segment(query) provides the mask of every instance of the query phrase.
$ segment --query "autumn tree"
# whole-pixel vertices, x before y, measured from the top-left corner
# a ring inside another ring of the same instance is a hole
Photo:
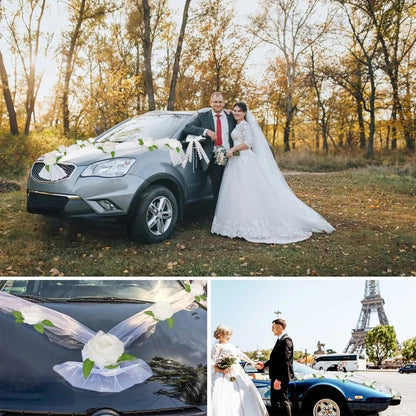
[[[365,339],[366,352],[370,361],[376,362],[377,367],[380,367],[383,361],[388,358],[393,356],[396,351],[397,347],[396,335],[394,327],[390,325],[381,325],[376,327],[369,331]]]
[[[382,68],[388,77],[392,91],[392,110],[391,114],[393,130],[392,146],[396,148],[397,138],[397,119],[399,119],[403,132],[407,148],[411,150],[415,149],[415,132],[412,121],[406,118],[400,91],[401,89],[400,68],[406,58],[412,51],[416,43],[416,38],[414,35],[416,22],[412,13],[415,7],[415,0],[391,0],[385,1],[363,0],[341,0],[346,4],[350,5],[361,12],[361,17],[367,19],[371,24],[373,33],[380,45],[381,54],[383,59],[383,64]]]
[[[36,100],[43,75],[43,69],[39,74],[38,60],[41,54],[46,56],[51,38],[48,34],[43,33],[42,28],[46,6],[46,0],[18,0],[10,10],[11,17],[5,17],[9,33],[10,52],[17,55],[23,70],[25,86],[25,110],[26,116],[24,128],[25,135],[29,133],[31,123],[34,116]],[[2,78],[4,78],[4,72]]]
[[[275,47],[282,56],[285,61],[286,67],[285,72],[287,80],[288,93],[286,100],[286,116],[284,132],[284,150],[289,152],[290,148],[289,142],[291,134],[291,128],[293,119],[297,109],[297,102],[295,98],[295,83],[298,76],[298,69],[300,61],[308,49],[321,38],[326,32],[330,22],[328,18],[323,22],[319,23],[319,12],[318,8],[320,4],[319,0],[310,0],[306,2],[301,2],[297,0],[262,0],[262,12],[252,19],[252,31],[254,35],[262,41]]]
[[[8,75],[5,67],[2,53],[0,52],[0,77],[3,94],[4,99],[6,106],[8,114],[9,120],[10,131],[13,136],[19,134],[16,112],[12,95],[9,86]]]
[[[196,9],[192,10],[192,18],[190,18],[188,34],[183,54],[183,63],[185,80],[188,72],[193,79],[194,90],[198,92],[195,98],[195,107],[207,106],[212,92],[221,90],[227,102],[232,103],[241,97],[246,84],[244,72],[248,59],[255,46],[253,39],[239,27],[235,19],[235,13],[230,3],[223,0],[203,0]],[[239,47],[235,47],[236,43]]]
[[[68,0],[69,19],[70,25],[69,30],[64,31],[61,51],[63,56],[62,109],[62,116],[64,133],[68,133],[70,126],[70,118],[69,99],[71,92],[71,80],[79,58],[79,54],[87,39],[93,32],[97,24],[104,18],[106,14],[112,11],[116,8],[115,4],[111,1],[104,4],[99,0]]]

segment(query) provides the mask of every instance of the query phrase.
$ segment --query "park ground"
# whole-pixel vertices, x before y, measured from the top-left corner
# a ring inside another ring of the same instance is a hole
[[[180,222],[169,240],[157,245],[146,245],[129,241],[125,226],[119,225],[106,226],[84,223],[71,223],[26,213],[25,177],[17,181],[22,189],[16,190],[2,182],[0,198],[0,274],[6,276],[243,276],[416,276],[416,175],[401,174],[389,168],[372,166],[334,172],[314,173],[285,171],[286,179],[297,195],[326,218],[337,230],[331,234],[315,234],[306,241],[282,245],[250,243],[240,239],[231,239],[210,234],[213,211],[208,209],[190,213]]]

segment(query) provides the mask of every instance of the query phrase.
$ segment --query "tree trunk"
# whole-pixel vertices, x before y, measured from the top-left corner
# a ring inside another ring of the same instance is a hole
[[[19,134],[16,113],[11,93],[9,88],[8,77],[6,69],[4,63],[2,54],[0,51],[0,77],[2,84],[3,94],[8,113],[9,119],[10,131],[13,136]]]
[[[153,83],[152,65],[151,61],[152,53],[151,30],[150,21],[150,8],[148,0],[142,0],[143,11],[143,15],[145,27],[144,33],[142,39],[144,56],[145,66],[145,82],[148,99],[148,108],[150,112],[156,109],[155,102]]]
[[[188,19],[188,13],[189,7],[191,0],[186,0],[184,8],[181,27],[177,45],[172,73],[172,77],[170,87],[168,102],[167,106],[167,110],[174,110],[175,103],[176,97],[176,87],[179,71],[179,67],[185,31]]]
[[[366,147],[365,125],[364,121],[363,112],[363,107],[360,99],[356,97],[356,110],[358,119],[360,138],[360,149],[365,149]]]
[[[81,32],[81,26],[83,22],[86,3],[86,0],[81,0],[81,3],[77,18],[76,24],[74,30],[71,35],[70,42],[70,46],[67,55],[65,70],[63,91],[62,98],[63,124],[64,133],[67,134],[69,130],[70,126],[69,119],[69,106],[68,102],[70,82],[73,70],[73,62],[74,62],[76,46]]]

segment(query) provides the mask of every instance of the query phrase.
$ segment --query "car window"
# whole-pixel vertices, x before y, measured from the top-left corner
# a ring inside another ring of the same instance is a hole
[[[169,114],[158,113],[154,114],[146,114],[135,117],[117,126],[100,136],[97,141],[100,142],[108,141],[115,142],[125,142],[125,141],[141,139],[152,138],[156,140],[163,138],[172,137],[184,123],[192,118],[192,114]]]
[[[96,299],[126,300],[138,301],[155,302],[166,299],[170,296],[183,288],[180,282],[173,280],[143,280],[139,281],[125,280],[119,281],[97,280],[70,280],[64,281],[48,280],[44,281],[34,280],[19,280],[15,281],[7,281],[1,291],[18,296],[27,297],[34,297],[34,300],[51,299],[69,301]]]

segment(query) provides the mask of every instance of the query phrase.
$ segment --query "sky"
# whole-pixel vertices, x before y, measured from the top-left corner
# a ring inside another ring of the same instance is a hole
[[[302,279],[291,279],[273,278],[265,280],[211,280],[211,342],[215,341],[212,334],[217,325],[222,324],[229,326],[233,331],[231,342],[244,351],[273,348],[275,337],[271,331],[271,321],[278,316],[273,312],[281,311],[280,317],[287,321],[287,333],[292,337],[295,350],[312,353],[316,350],[318,341],[325,344],[326,349],[331,348],[337,352],[342,352],[350,340],[351,330],[356,327],[361,309],[361,301],[364,297],[365,283],[364,278],[312,280],[310,277]],[[384,307],[389,323],[395,327],[397,338],[399,342],[416,336],[416,278],[411,278],[379,279],[380,293],[385,302]],[[370,327],[379,325],[378,315],[374,311],[371,315]]]

